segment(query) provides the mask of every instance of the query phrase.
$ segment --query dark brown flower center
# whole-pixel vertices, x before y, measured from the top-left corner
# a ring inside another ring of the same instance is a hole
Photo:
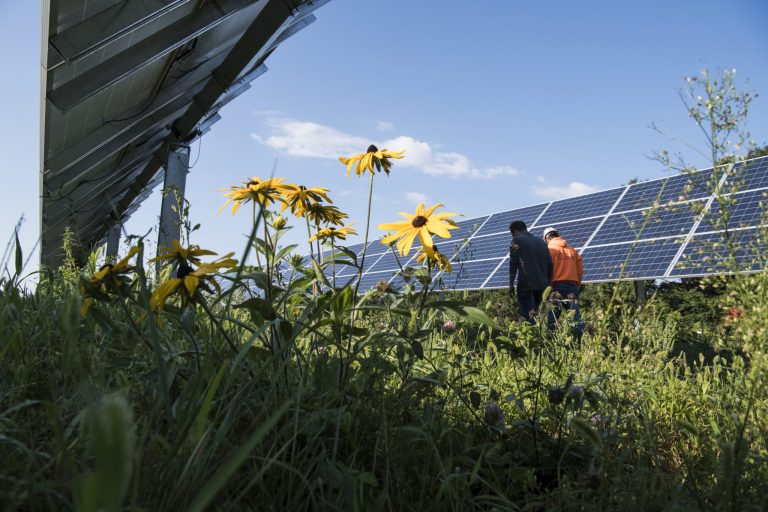
[[[259,184],[260,183],[254,180],[250,180],[248,183],[248,186],[258,186]]]
[[[182,279],[183,279],[192,272],[194,271],[194,269],[185,263],[181,263],[178,268],[176,275],[177,278]]]
[[[368,147],[367,152],[368,153],[374,153],[378,151],[378,148],[374,145],[372,144]]]
[[[417,228],[419,228],[425,225],[426,224],[428,219],[424,216],[415,216],[412,221],[412,225]]]

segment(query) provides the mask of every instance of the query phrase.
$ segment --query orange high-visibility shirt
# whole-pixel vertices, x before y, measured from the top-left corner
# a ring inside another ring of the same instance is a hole
[[[548,242],[548,247],[553,265],[553,271],[552,282],[571,282],[580,285],[583,277],[582,257],[576,250],[569,246],[564,238],[560,237],[555,237]]]

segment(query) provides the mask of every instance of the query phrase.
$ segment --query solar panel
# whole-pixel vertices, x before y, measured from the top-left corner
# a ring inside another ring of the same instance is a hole
[[[160,169],[166,162],[169,147],[189,145],[220,119],[219,110],[251,87],[249,83],[266,71],[265,61],[281,43],[314,21],[314,11],[329,0],[219,0],[215,2],[179,0],[43,0],[42,78],[40,167],[41,235],[41,262],[55,267],[63,260],[62,241],[65,230],[71,230],[78,244],[76,257],[83,257],[100,242],[114,221],[126,221],[163,177]]]
[[[580,250],[584,260],[584,282],[595,282],[699,276],[734,269],[726,263],[728,250],[722,242],[724,227],[719,215],[721,206],[713,194],[714,187],[723,187],[726,207],[730,215],[727,227],[736,252],[735,260],[740,271],[757,271],[765,268],[759,227],[768,225],[765,213],[768,202],[768,156],[729,166],[673,176],[566,199],[519,208],[458,222],[460,229],[453,230],[451,239],[434,238],[439,250],[451,259],[454,273],[436,273],[438,288],[459,290],[505,288],[509,286],[509,224],[514,220],[525,220],[532,235],[540,236],[546,227],[555,227],[571,246]],[[370,244],[360,290],[370,289],[383,280],[401,289],[405,281],[398,275],[401,266],[417,266],[414,258],[420,247],[417,239],[408,258],[401,258],[377,241]],[[347,268],[336,274],[348,279],[353,278],[354,269]]]
[[[669,277],[688,277],[708,275],[715,273],[733,271],[734,267],[743,272],[759,271],[765,268],[765,250],[763,246],[765,233],[761,237],[757,227],[729,232],[727,237],[725,232],[713,232],[694,235],[685,248],[678,261],[669,274]],[[733,254],[730,253],[728,236],[730,238],[730,244],[733,248]]]

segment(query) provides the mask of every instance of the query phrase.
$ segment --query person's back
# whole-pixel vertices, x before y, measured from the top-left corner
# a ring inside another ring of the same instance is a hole
[[[553,271],[551,287],[552,293],[550,299],[555,301],[556,306],[550,313],[549,323],[551,327],[559,320],[561,308],[574,310],[573,319],[576,323],[577,334],[580,336],[584,329],[579,304],[579,289],[583,276],[583,264],[581,255],[569,245],[556,229],[551,227],[544,230],[543,234],[553,263]]]
[[[516,291],[521,315],[529,322],[533,323],[533,317],[541,304],[543,291],[549,286],[552,276],[552,262],[546,243],[527,232],[527,227],[523,221],[515,221],[510,226],[510,230],[513,236],[510,251],[509,275],[510,279],[510,292]],[[515,283],[516,276],[518,279],[516,288]]]
[[[560,236],[550,238],[547,243],[553,266],[552,284],[556,283],[565,282],[580,285],[582,280],[583,274],[582,258],[580,254],[568,244],[566,240]]]

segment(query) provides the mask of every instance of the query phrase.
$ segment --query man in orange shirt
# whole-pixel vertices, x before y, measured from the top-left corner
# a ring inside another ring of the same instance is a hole
[[[547,243],[553,266],[551,289],[553,299],[566,301],[558,304],[565,304],[565,309],[574,309],[574,317],[579,335],[584,331],[584,325],[581,319],[579,304],[579,289],[583,276],[582,257],[576,250],[569,246],[567,242],[554,227],[544,229],[543,238]],[[555,307],[550,315],[550,325],[554,325],[561,312],[559,307]]]

